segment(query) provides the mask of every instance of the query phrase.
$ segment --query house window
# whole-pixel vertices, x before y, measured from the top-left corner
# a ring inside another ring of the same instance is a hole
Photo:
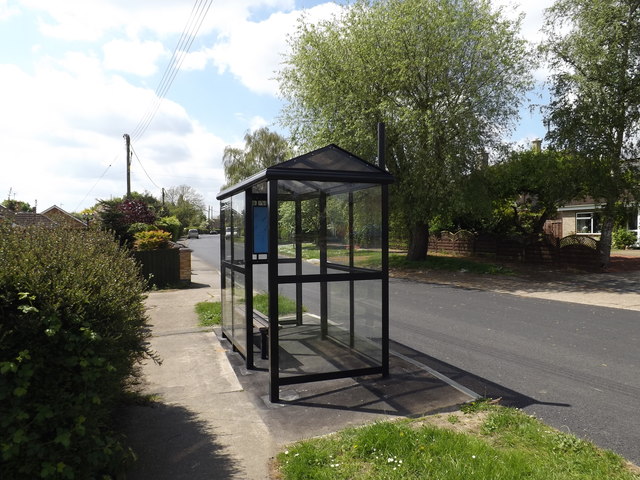
[[[637,209],[631,209],[627,217],[627,228],[630,230],[638,230],[638,227],[639,213]]]
[[[592,212],[582,212],[580,213],[576,213],[576,232],[580,234],[591,234],[600,233],[601,230],[600,225],[600,217],[598,213]]]

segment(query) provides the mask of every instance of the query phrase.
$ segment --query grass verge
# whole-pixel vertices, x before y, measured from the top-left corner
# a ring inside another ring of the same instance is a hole
[[[482,274],[514,274],[511,270],[501,265],[487,262],[476,261],[466,258],[447,256],[429,255],[425,261],[409,261],[404,254],[389,254],[389,265],[391,269],[415,270],[422,269],[441,270]]]
[[[295,301],[287,297],[278,294],[278,311],[279,315],[286,315],[296,313],[296,305]],[[253,296],[253,305],[254,309],[268,315],[269,300],[268,293],[263,294],[258,294]],[[303,311],[307,311],[307,310],[303,305]]]
[[[423,419],[376,423],[365,427],[348,429],[331,436],[299,442],[277,456],[276,467],[283,480],[316,479],[346,479],[363,480],[436,478],[440,480],[512,480],[516,479],[541,480],[639,480],[640,474],[620,457],[569,434],[557,431],[518,410],[491,405]]]
[[[222,311],[221,302],[213,302],[207,301],[196,304],[195,309],[199,319],[199,326],[214,326],[221,324]],[[283,296],[279,295],[278,300],[279,315],[285,315],[295,313],[296,311],[295,301]],[[254,309],[262,312],[268,314],[268,294],[258,294],[253,296]],[[304,306],[302,311],[307,311]]]
[[[222,311],[221,302],[208,302],[200,302],[196,304],[195,309],[199,319],[199,326],[210,326],[219,325],[221,321]]]
[[[389,258],[389,268],[399,270],[438,270],[498,275],[513,274],[514,272],[505,266],[485,261],[451,256],[437,255],[429,255],[425,261],[407,261],[405,253],[390,253]],[[354,262],[356,266],[367,268],[380,268],[381,264],[380,250],[357,249],[354,253]],[[341,263],[348,263],[348,251],[344,248],[328,248],[327,253],[328,259],[334,259]],[[319,259],[319,252],[318,247],[312,244],[302,244],[302,259],[309,260]],[[293,245],[279,245],[279,252],[284,255],[295,256],[295,250]]]

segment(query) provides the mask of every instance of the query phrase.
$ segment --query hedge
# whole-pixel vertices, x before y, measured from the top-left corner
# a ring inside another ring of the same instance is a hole
[[[120,473],[133,455],[113,428],[112,414],[126,390],[135,379],[140,360],[154,356],[147,344],[147,320],[143,303],[145,286],[134,262],[109,233],[102,232],[39,228],[20,229],[0,224],[0,479],[60,478],[71,479],[111,478]]]

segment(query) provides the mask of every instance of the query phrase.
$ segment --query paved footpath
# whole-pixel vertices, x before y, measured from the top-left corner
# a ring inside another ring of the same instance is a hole
[[[194,288],[149,293],[147,303],[152,331],[151,346],[162,358],[161,366],[149,361],[143,367],[145,382],[143,392],[156,395],[159,401],[149,406],[128,407],[122,423],[140,460],[126,478],[132,479],[176,480],[233,479],[268,479],[268,459],[276,453],[276,446],[264,422],[238,380],[228,361],[226,353],[212,330],[197,327],[198,319],[193,307],[197,302],[219,300],[219,281],[216,275],[194,257],[192,281]]]
[[[640,311],[640,270],[635,271],[612,273],[570,274],[562,272],[538,272],[531,276],[489,275],[473,274],[461,272],[425,271],[408,273],[396,272],[391,275],[400,278],[408,278],[417,281],[450,285],[492,291],[520,296],[591,305]]]

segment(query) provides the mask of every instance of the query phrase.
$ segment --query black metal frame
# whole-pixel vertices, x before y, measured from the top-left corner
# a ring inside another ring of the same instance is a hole
[[[217,198],[222,201],[235,195],[244,194],[245,207],[244,220],[244,265],[233,261],[233,250],[231,261],[226,260],[226,239],[221,238],[221,284],[224,292],[226,286],[226,272],[230,270],[245,275],[246,338],[238,339],[223,326],[223,335],[231,341],[235,350],[244,353],[247,369],[255,368],[253,346],[253,294],[253,266],[267,263],[269,307],[268,317],[270,322],[269,335],[270,398],[272,402],[279,402],[279,386],[372,374],[389,375],[389,315],[388,292],[388,184],[393,183],[393,177],[383,169],[370,164],[333,145],[289,161],[305,162],[306,156],[320,154],[330,148],[333,154],[347,155],[366,165],[367,171],[357,172],[351,171],[287,168],[282,166],[289,162],[272,167],[220,193]],[[283,377],[279,376],[279,328],[271,328],[271,319],[278,319],[278,286],[284,284],[296,284],[296,325],[302,325],[302,286],[307,283],[320,283],[320,316],[321,338],[326,337],[328,328],[328,284],[337,281],[349,283],[349,346],[354,347],[354,299],[354,282],[360,280],[381,280],[381,366]],[[338,184],[330,193],[341,191],[348,192],[349,214],[349,265],[336,265],[327,261],[327,234],[326,204],[327,192],[317,191],[313,198],[319,198],[320,238],[325,240],[320,247],[320,274],[303,274],[301,237],[302,231],[301,200],[308,195],[284,196],[278,189],[279,181],[295,181],[313,189],[317,182],[329,182]],[[355,267],[354,263],[353,206],[354,200],[352,188],[369,186],[381,186],[381,244],[382,266],[379,271]],[[281,200],[295,201],[295,259],[278,259],[278,206]],[[253,209],[254,202],[265,202],[268,214],[268,251],[266,260],[254,254]],[[281,275],[278,269],[279,263],[295,262],[295,275]],[[254,187],[260,184],[266,185],[266,192],[254,193]],[[227,219],[221,214],[221,232],[225,232]],[[341,273],[328,273],[329,269],[344,271]],[[230,225],[233,246],[234,225]]]

